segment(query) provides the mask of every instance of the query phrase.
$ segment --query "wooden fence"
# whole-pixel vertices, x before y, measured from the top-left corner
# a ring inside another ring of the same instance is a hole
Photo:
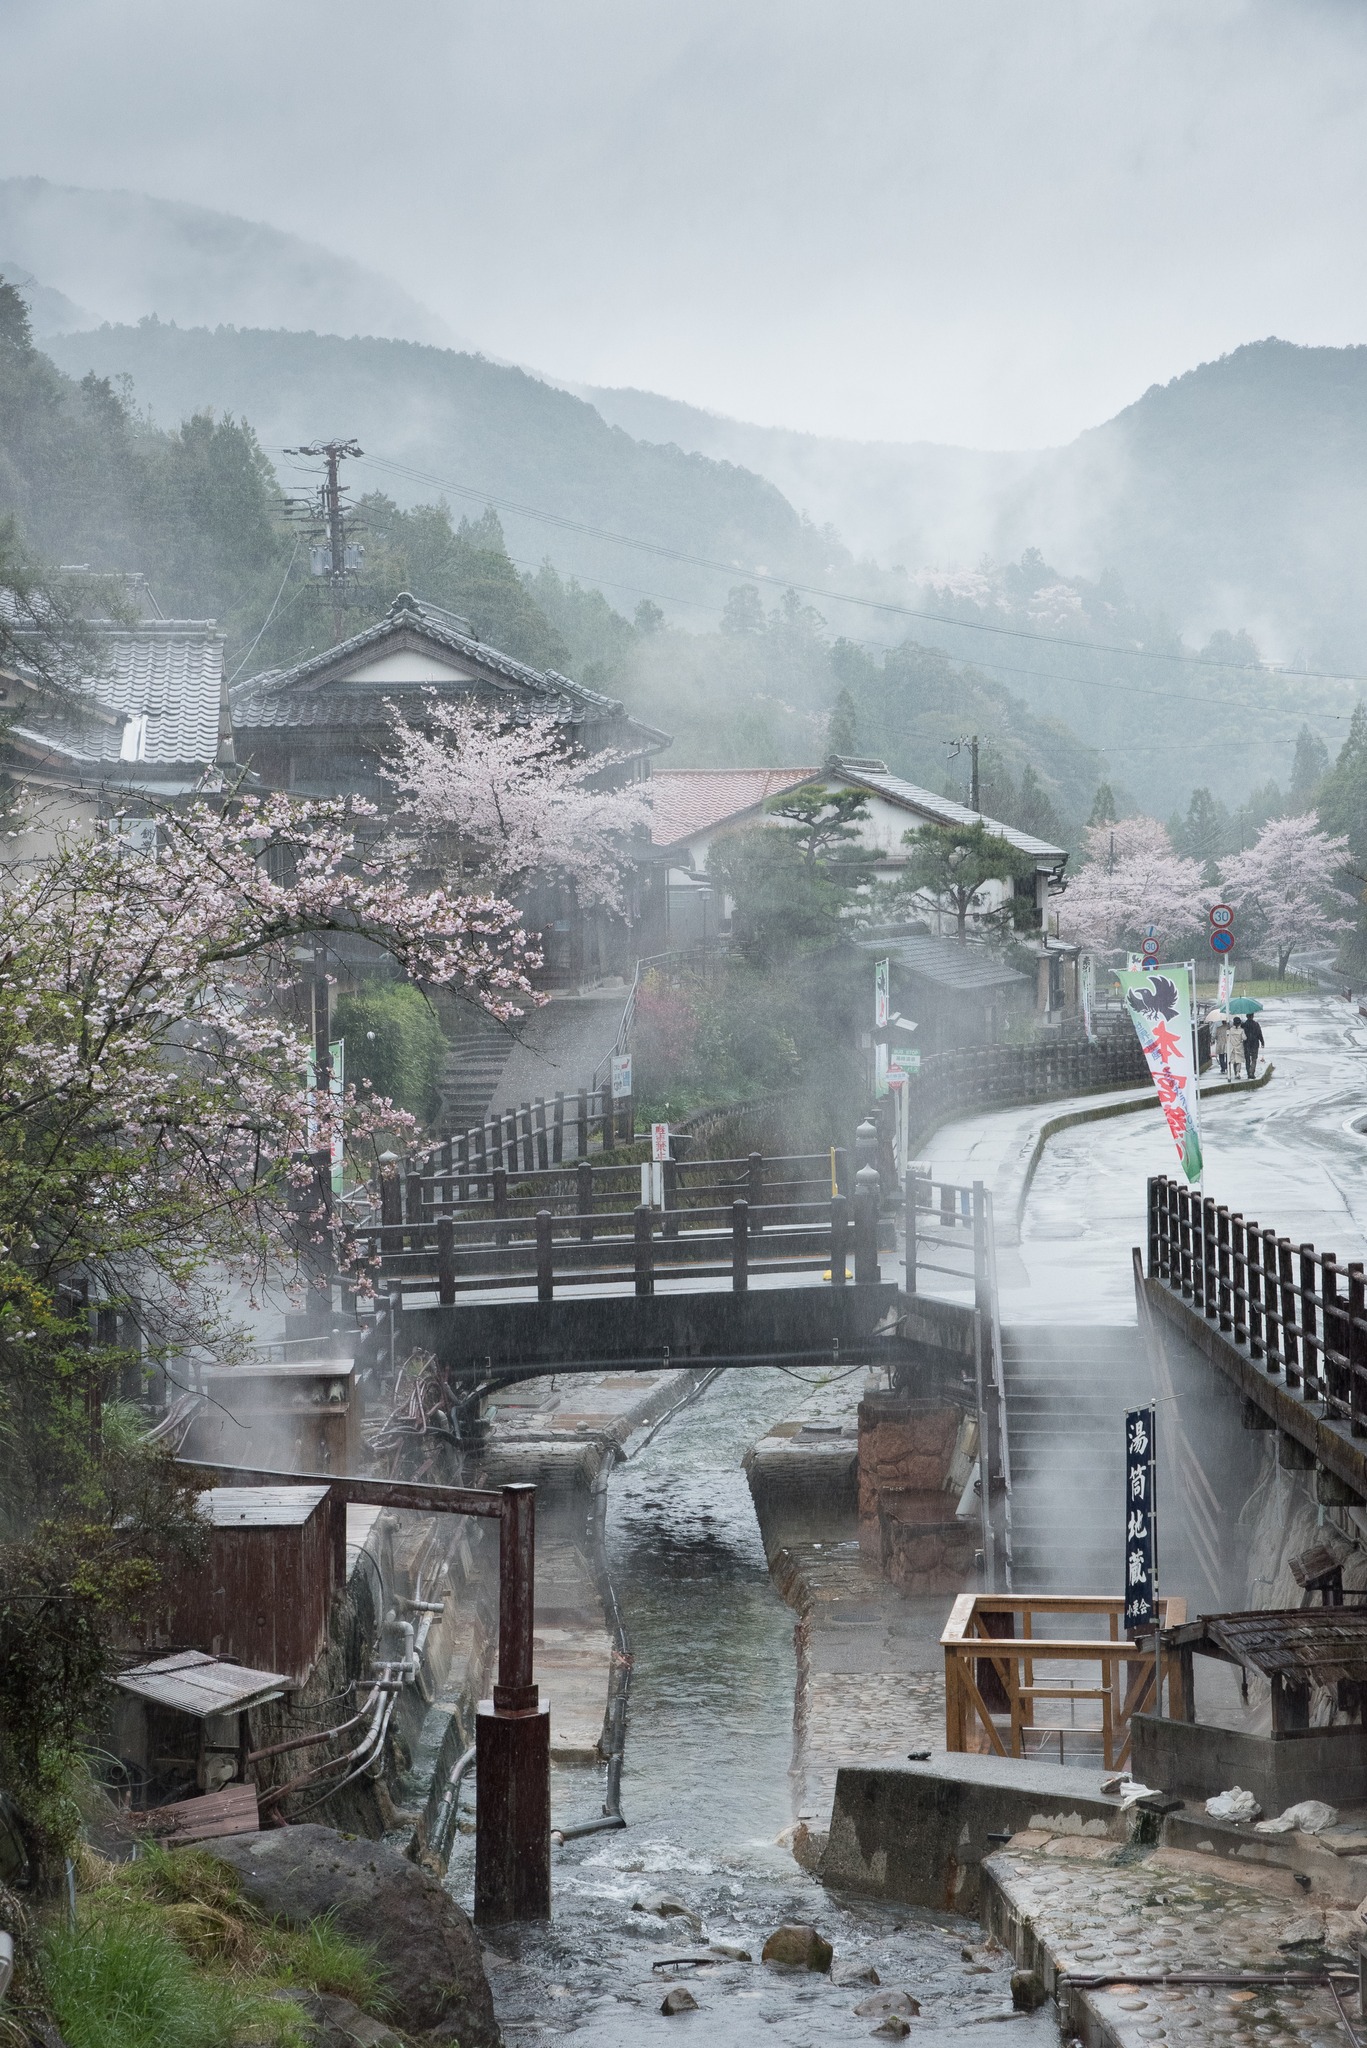
[[[1320,1405],[1355,1437],[1367,1436],[1367,1275],[1362,1261],[1345,1263],[1309,1243],[1297,1243],[1164,1175],[1148,1181],[1148,1272],[1200,1312],[1307,1403]]]

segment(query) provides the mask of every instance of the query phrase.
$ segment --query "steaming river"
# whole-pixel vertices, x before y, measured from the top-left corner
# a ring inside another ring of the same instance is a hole
[[[509,1962],[489,1969],[500,2020],[510,2045],[562,2037],[622,2048],[663,2027],[704,2033],[710,2048],[762,2042],[784,2048],[867,2038],[877,2022],[851,2010],[873,1990],[742,1963],[681,1974],[703,2011],[665,2021],[658,2007],[674,1977],[650,1968],[659,1959],[703,1952],[688,1924],[631,1911],[634,1900],[665,1891],[702,1918],[706,1935],[759,1952],[768,1933],[786,1918],[812,1921],[833,1941],[837,1958],[874,1963],[884,1987],[905,1987],[922,2002],[917,2041],[984,2041],[980,2024],[1001,2014],[1019,2048],[1057,2041],[1050,2018],[1011,2016],[1008,1959],[988,1955],[977,1923],[831,1894],[803,1872],[776,1838],[792,1824],[793,1617],[772,1588],[741,1462],[746,1447],[802,1398],[791,1377],[767,1369],[726,1373],[613,1477],[608,1522],[609,1561],[635,1652],[622,1802],[628,1829],[572,1843],[554,1851],[554,1920],[548,1928],[498,1932],[492,1945]],[[553,1779],[553,1819],[560,1825],[591,1817],[601,1809],[602,1775],[565,1767]],[[448,1881],[469,1909],[472,1898],[472,1837],[459,1836]]]

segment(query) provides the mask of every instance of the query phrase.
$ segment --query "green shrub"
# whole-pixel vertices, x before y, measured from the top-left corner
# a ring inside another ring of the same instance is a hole
[[[372,982],[353,993],[339,997],[334,1007],[334,1033],[345,1039],[345,1075],[348,1085],[369,1083],[374,1092],[428,1123],[436,1116],[447,1044],[436,1014],[418,989],[402,982]]]
[[[199,1969],[153,1910],[131,1907],[84,1915],[75,1927],[62,1926],[50,1932],[42,1948],[42,1978],[67,2048],[231,2048],[251,2037],[284,2048],[304,2048],[312,2030],[297,2007],[232,1977]]]

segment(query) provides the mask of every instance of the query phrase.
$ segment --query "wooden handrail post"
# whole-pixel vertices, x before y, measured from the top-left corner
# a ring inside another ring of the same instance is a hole
[[[495,1242],[501,1247],[509,1240],[507,1226],[502,1220],[508,1217],[509,1211],[507,1169],[501,1163],[492,1170],[494,1218],[501,1219],[496,1223]]]
[[[579,1221],[579,1236],[581,1243],[592,1244],[594,1235],[593,1167],[589,1159],[582,1154],[578,1159],[576,1177],[576,1202]]]
[[[454,1305],[456,1296],[456,1280],[453,1223],[449,1217],[442,1217],[437,1223],[437,1258],[439,1303],[444,1306]]]
[[[553,1217],[550,1210],[543,1208],[536,1213],[536,1254],[538,1301],[545,1303],[551,1302],[554,1297],[552,1242]]]
[[[1367,1291],[1364,1287],[1364,1266],[1360,1261],[1348,1264],[1348,1324],[1346,1352],[1348,1357],[1346,1394],[1351,1434],[1356,1438],[1367,1434],[1367,1385],[1363,1382],[1367,1369]]]
[[[1247,1308],[1248,1340],[1251,1358],[1259,1361],[1264,1357],[1263,1332],[1263,1291],[1264,1277],[1261,1264],[1262,1231],[1256,1222],[1246,1223],[1245,1230],[1248,1304]]]
[[[843,1193],[832,1196],[830,1208],[831,1252],[830,1274],[832,1285],[844,1286],[847,1282],[848,1230],[848,1203]]]
[[[635,1292],[638,1297],[652,1296],[654,1292],[653,1212],[649,1204],[638,1204],[634,1213],[634,1268]]]
[[[747,1194],[753,1231],[757,1234],[763,1230],[762,1206],[764,1198],[764,1163],[762,1154],[753,1151],[748,1158]]]
[[[534,1107],[534,1117],[536,1133],[536,1162],[539,1169],[546,1170],[550,1164],[546,1103],[544,1097],[538,1099]]]
[[[584,1087],[578,1091],[576,1105],[576,1158],[583,1160],[590,1150],[589,1127],[589,1109],[588,1092]]]
[[[564,1153],[565,1099],[563,1091],[557,1091],[554,1100],[552,1147],[552,1163],[557,1166],[563,1163]]]
[[[1217,1306],[1218,1326],[1221,1332],[1229,1333],[1232,1329],[1230,1274],[1230,1248],[1231,1244],[1230,1213],[1226,1205],[1218,1205],[1216,1211]]]
[[[734,1293],[744,1293],[748,1291],[748,1248],[749,1230],[748,1203],[742,1198],[736,1198],[732,1205],[732,1288]]]
[[[662,1186],[663,1208],[662,1234],[668,1238],[677,1238],[679,1231],[678,1200],[678,1162],[671,1157],[662,1163]]]

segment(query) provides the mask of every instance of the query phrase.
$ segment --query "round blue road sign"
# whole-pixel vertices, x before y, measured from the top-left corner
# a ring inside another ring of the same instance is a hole
[[[1216,929],[1211,932],[1210,943],[1213,950],[1218,954],[1225,954],[1232,950],[1234,943],[1234,933],[1228,929]]]

